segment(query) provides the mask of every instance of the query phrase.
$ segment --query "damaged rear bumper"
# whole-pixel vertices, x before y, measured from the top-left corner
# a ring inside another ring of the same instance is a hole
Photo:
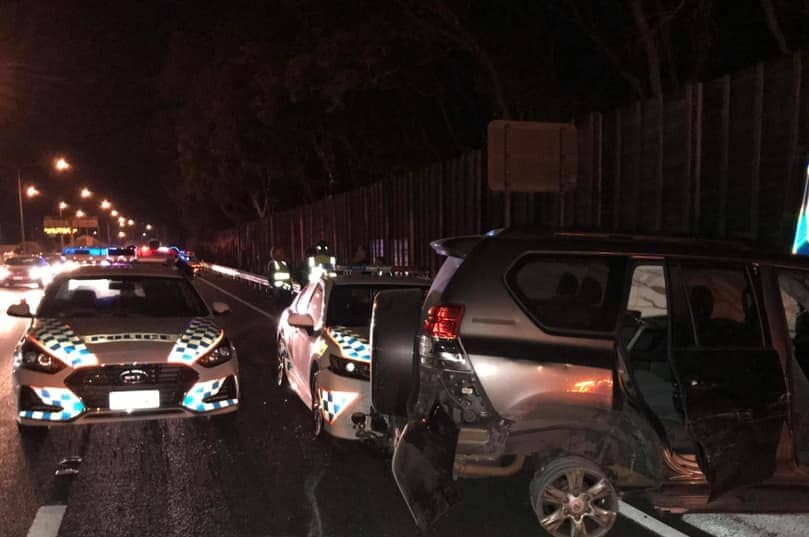
[[[392,461],[392,469],[395,481],[418,527],[424,531],[428,528],[458,502],[459,496],[453,482],[453,468],[458,437],[458,429],[455,424],[438,405],[428,418],[408,422],[396,445]]]

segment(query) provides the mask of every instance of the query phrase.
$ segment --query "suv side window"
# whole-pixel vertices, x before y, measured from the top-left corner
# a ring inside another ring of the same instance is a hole
[[[640,312],[641,318],[662,317],[668,315],[664,269],[663,265],[643,264],[638,264],[633,271],[627,306],[627,310]]]
[[[548,254],[528,254],[518,261],[507,275],[506,282],[516,299],[531,317],[544,329],[551,331],[576,331],[610,333],[614,331],[621,300],[621,291],[626,262],[623,256],[591,256]]]
[[[722,265],[717,266],[693,265],[682,265],[680,269],[682,288],[678,290],[684,298],[689,310],[696,345],[700,347],[734,347],[763,348],[764,342],[759,314],[752,283],[744,266]]]

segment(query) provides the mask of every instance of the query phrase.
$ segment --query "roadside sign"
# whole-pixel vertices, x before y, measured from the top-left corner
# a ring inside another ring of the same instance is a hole
[[[491,190],[507,192],[558,192],[575,188],[578,161],[576,129],[575,125],[568,123],[550,123],[496,120],[489,123],[487,136],[488,158],[488,185]]]

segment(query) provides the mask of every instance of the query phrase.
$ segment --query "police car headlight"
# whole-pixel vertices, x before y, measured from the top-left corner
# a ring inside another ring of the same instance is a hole
[[[67,366],[61,361],[49,354],[45,352],[29,340],[22,344],[15,353],[14,362],[23,368],[34,371],[52,374],[62,370]]]
[[[337,375],[369,380],[370,378],[370,364],[348,359],[330,353],[330,364],[329,369]]]
[[[198,359],[197,363],[205,367],[213,367],[229,361],[235,355],[235,349],[227,339],[223,338],[219,345]]]

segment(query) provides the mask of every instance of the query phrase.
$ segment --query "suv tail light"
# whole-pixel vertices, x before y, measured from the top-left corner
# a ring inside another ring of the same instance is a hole
[[[455,339],[459,337],[460,327],[464,312],[464,305],[449,304],[430,307],[424,321],[423,330],[425,334],[440,339]]]

